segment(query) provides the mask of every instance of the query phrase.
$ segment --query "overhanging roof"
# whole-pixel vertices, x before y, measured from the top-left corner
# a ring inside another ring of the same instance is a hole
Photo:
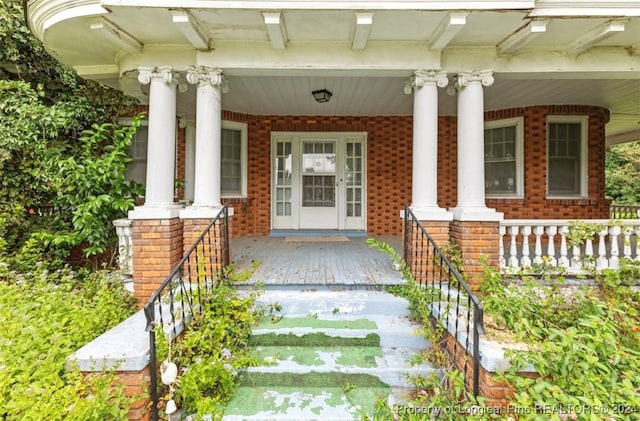
[[[536,1],[499,0],[399,1],[328,0],[322,1],[92,0],[30,0],[27,11],[30,26],[52,54],[87,78],[99,80],[145,99],[135,77],[137,67],[164,64],[180,69],[195,64],[222,68],[229,79],[230,91],[223,96],[223,108],[252,114],[365,115],[410,115],[412,99],[401,91],[404,83],[415,69],[443,69],[451,72],[493,69],[497,82],[485,91],[486,109],[545,104],[587,104],[610,108],[612,115],[607,127],[608,143],[640,139],[640,4],[637,0],[595,1],[540,0]],[[310,91],[325,87],[335,94],[328,104],[316,104],[311,98]],[[178,98],[181,114],[194,113],[193,89]],[[441,91],[439,108],[442,114],[456,114],[454,98]]]

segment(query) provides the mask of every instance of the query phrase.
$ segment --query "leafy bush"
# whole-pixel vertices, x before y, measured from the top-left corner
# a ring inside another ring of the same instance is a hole
[[[161,334],[157,336],[158,360],[168,360],[176,364],[181,373],[175,386],[166,387],[161,405],[163,408],[169,400],[173,399],[184,415],[195,414],[199,417],[209,415],[215,417],[221,416],[224,405],[232,397],[236,387],[236,377],[238,370],[256,363],[249,353],[248,342],[253,327],[262,318],[263,312],[254,308],[257,292],[253,292],[244,297],[240,296],[239,291],[226,282],[221,282],[204,303],[201,311],[189,325],[184,334],[169,348],[167,341]]]
[[[504,283],[499,274],[489,270],[483,284],[485,312],[499,324],[511,330],[518,339],[529,344],[528,350],[513,350],[508,354],[512,362],[512,368],[500,376],[515,387],[514,405],[525,408],[555,408],[555,413],[544,414],[544,420],[580,419],[585,420],[636,420],[640,408],[640,293],[629,287],[629,280],[638,279],[640,274],[640,263],[627,261],[620,271],[606,270],[599,279],[598,287],[562,288],[560,284],[542,285],[528,278],[512,283]],[[531,365],[539,375],[535,378],[521,377],[516,372]],[[534,412],[521,418],[536,420],[543,416]]]
[[[125,419],[129,400],[124,394],[122,386],[113,386],[114,375],[107,372],[85,377],[76,369],[66,370],[65,359],[75,351],[134,312],[132,297],[105,273],[75,273],[69,270],[50,272],[38,264],[34,265],[31,272],[22,274],[10,271],[6,263],[0,260],[0,323],[3,327],[0,333],[0,420],[83,420]]]

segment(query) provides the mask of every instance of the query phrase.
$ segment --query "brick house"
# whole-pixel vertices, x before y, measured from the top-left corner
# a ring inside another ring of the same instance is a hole
[[[353,1],[270,1],[32,0],[25,2],[28,24],[47,49],[84,78],[96,80],[138,97],[148,111],[148,124],[133,143],[131,175],[146,184],[145,202],[128,214],[134,226],[134,251],[136,277],[151,280],[135,287],[140,298],[147,297],[188,247],[187,241],[225,202],[234,210],[231,227],[233,236],[266,236],[294,230],[361,232],[371,236],[402,235],[402,209],[407,204],[426,225],[445,227],[466,253],[497,252],[498,240],[488,248],[476,239],[486,231],[491,239],[498,239],[500,222],[512,219],[578,219],[609,218],[609,205],[604,192],[604,152],[608,144],[640,140],[639,118],[640,108],[640,5],[636,0],[564,2],[559,0]]]

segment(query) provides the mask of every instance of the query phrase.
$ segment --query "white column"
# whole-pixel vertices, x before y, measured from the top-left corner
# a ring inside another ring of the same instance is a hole
[[[412,174],[412,210],[419,220],[451,220],[453,215],[438,206],[437,201],[438,127],[438,87],[446,87],[449,82],[445,71],[425,70],[416,70],[412,78],[405,84],[405,94],[414,93],[413,114],[413,151]]]
[[[182,218],[205,218],[215,216],[221,207],[221,181],[220,177],[221,167],[221,131],[222,113],[221,98],[222,92],[227,90],[225,81],[221,69],[198,67],[187,69],[187,81],[192,84],[197,84],[196,127],[195,167],[194,200],[192,205],[180,214]]]
[[[184,192],[184,200],[193,202],[194,198],[195,168],[195,151],[196,139],[195,122],[190,119],[184,119],[180,121],[180,126],[185,128],[185,169]]]
[[[175,156],[176,152],[176,88],[178,84],[171,67],[140,67],[138,79],[141,84],[150,84],[149,98],[148,146],[145,197],[145,204],[128,213],[131,219],[153,219],[177,216],[178,205],[174,203]]]
[[[484,109],[483,88],[493,85],[494,79],[491,71],[476,71],[467,73],[463,72],[458,74],[457,82],[458,98],[457,159],[457,205],[452,210],[455,220],[492,221],[502,219],[502,214],[486,207],[485,201],[484,152]]]

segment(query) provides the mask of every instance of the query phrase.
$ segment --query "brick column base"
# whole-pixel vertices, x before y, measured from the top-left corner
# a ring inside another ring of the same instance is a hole
[[[119,377],[120,381],[125,387],[125,393],[127,397],[140,397],[136,400],[130,405],[127,417],[128,421],[146,421],[150,420],[151,413],[150,409],[151,400],[147,392],[150,386],[150,369],[148,365],[140,371],[118,371],[114,373]]]
[[[486,264],[499,270],[499,243],[500,239],[499,228],[499,222],[495,221],[463,221],[455,220],[450,223],[450,233],[451,237],[461,250],[464,275],[465,279],[472,289],[477,290],[482,281],[483,267],[480,262],[482,256],[486,256],[487,260]]]
[[[182,258],[183,248],[183,227],[182,222],[178,217],[167,219],[137,219],[133,221],[133,265],[134,295],[138,300],[137,306],[141,308],[167,277]]]

